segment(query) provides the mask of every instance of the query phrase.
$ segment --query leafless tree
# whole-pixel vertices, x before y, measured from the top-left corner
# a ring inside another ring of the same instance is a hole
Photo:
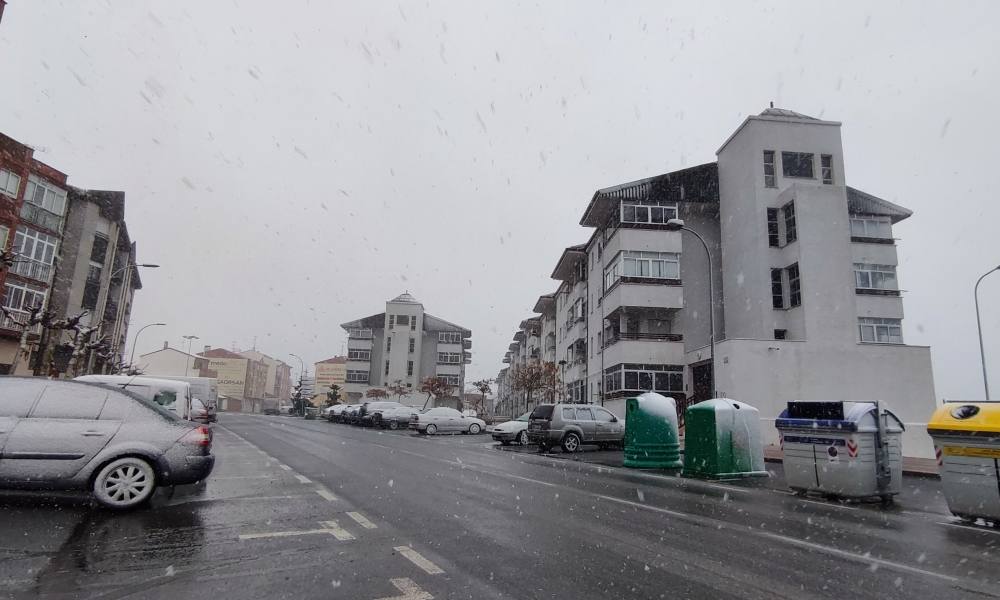
[[[428,377],[421,381],[419,392],[428,394],[423,408],[426,408],[432,397],[436,400],[450,395],[454,387],[441,377]]]
[[[526,411],[535,399],[537,392],[542,392],[547,399],[554,401],[554,391],[557,387],[558,377],[558,369],[553,362],[541,362],[535,361],[520,366],[511,371],[511,389],[523,394],[524,407]]]
[[[370,399],[379,400],[386,398],[388,395],[386,391],[380,388],[372,388],[367,390],[365,396]]]

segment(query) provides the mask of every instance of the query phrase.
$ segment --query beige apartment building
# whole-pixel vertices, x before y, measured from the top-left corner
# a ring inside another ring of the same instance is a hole
[[[345,388],[347,368],[347,357],[343,356],[336,356],[325,360],[314,363],[314,377],[315,381],[314,394],[314,399],[318,399],[320,404],[325,404],[326,399],[326,395],[332,385],[337,385],[340,389],[340,398],[342,402],[346,402],[346,392]]]
[[[206,346],[204,351],[198,355],[197,368],[201,377],[216,377],[219,397],[219,409],[223,411],[260,413],[263,408],[268,368],[264,362],[243,356],[235,352],[220,348],[212,349]]]

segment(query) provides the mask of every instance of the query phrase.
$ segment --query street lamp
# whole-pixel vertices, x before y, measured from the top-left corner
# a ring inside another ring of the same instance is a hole
[[[140,335],[143,330],[149,327],[156,326],[165,326],[165,323],[151,323],[153,324],[148,324],[142,327],[137,331],[133,341],[133,345],[130,357],[129,363],[130,367],[134,366],[134,356],[139,335]]]
[[[707,243],[702,236],[692,229],[685,226],[684,220],[677,218],[666,221],[666,229],[669,231],[685,231],[690,233],[696,237],[704,247],[708,260],[709,307],[710,342],[711,364],[711,397],[715,398],[717,394],[716,383],[716,359],[715,342],[716,334],[714,320],[714,287],[713,283],[714,271],[711,253]]]
[[[191,353],[191,349],[192,341],[200,338],[194,335],[185,335],[181,336],[188,341],[187,354],[186,358],[185,371],[185,377],[188,377],[188,372]]]
[[[985,396],[986,401],[990,401],[990,396],[988,382],[987,372],[981,325],[978,296],[978,289],[982,280],[993,272],[1000,270],[1000,265],[981,275],[974,286],[974,292],[976,315],[978,335],[981,357],[981,362],[983,373]]]

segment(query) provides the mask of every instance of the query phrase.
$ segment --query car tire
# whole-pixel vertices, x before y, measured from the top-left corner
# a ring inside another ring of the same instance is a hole
[[[529,444],[529,439],[526,431],[522,430],[518,435],[517,440],[521,446],[525,446]]]
[[[389,420],[388,423],[388,428],[391,430],[396,430],[400,427],[398,421],[394,420]]]
[[[124,510],[134,508],[148,501],[151,497],[156,487],[156,480],[154,468],[146,461],[137,457],[126,457],[112,461],[99,470],[92,483],[92,492],[96,500],[105,507],[118,510]]]
[[[432,424],[428,424],[425,429],[425,433],[428,435],[433,435],[437,432],[437,428],[436,425]]]
[[[579,437],[576,433],[568,432],[563,438],[561,445],[564,452],[573,453],[578,450],[581,442]]]
[[[479,424],[478,423],[474,423],[470,425],[468,432],[471,434],[475,435],[480,433],[481,432],[481,428]]]

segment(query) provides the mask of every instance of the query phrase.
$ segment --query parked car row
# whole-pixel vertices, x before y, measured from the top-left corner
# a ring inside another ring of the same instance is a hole
[[[441,432],[455,432],[477,434],[485,430],[485,422],[477,417],[464,414],[457,410],[444,407],[421,409],[390,401],[371,401],[360,404],[336,405],[324,409],[324,416],[328,421],[368,427],[374,427],[393,430],[409,428],[425,434],[431,435]]]

